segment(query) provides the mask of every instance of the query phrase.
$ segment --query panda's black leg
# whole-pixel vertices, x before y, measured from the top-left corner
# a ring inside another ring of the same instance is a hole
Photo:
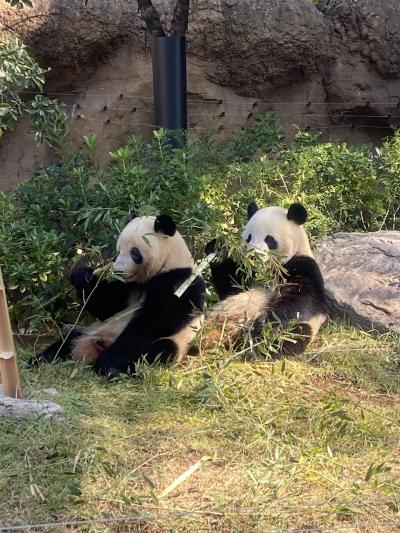
[[[178,349],[177,345],[173,340],[169,339],[159,339],[153,343],[151,348],[148,352],[145,358],[148,364],[153,364],[157,361],[161,364],[166,364],[172,361],[175,357],[177,353]]]
[[[96,372],[107,377],[112,378],[121,373],[127,373],[128,371],[133,375],[135,372],[135,365],[142,362],[146,362],[148,365],[152,365],[157,362],[160,364],[165,364],[171,362],[177,354],[178,348],[175,342],[170,339],[160,339],[154,342],[153,342],[145,354],[140,354],[115,361],[115,366],[113,365],[113,361],[107,357],[106,351],[99,356],[93,367]]]
[[[265,334],[264,331],[268,324],[272,328],[270,333],[272,337],[271,341],[266,340],[270,353],[273,358],[278,358],[282,356],[294,356],[304,353],[311,341],[313,334],[311,326],[306,323],[298,323],[287,329],[282,323],[272,322],[269,323],[265,318],[259,318],[254,322],[251,334],[254,343],[261,342]],[[251,358],[256,358],[256,354],[250,350],[245,354]],[[280,338],[284,332],[286,338],[283,340]]]
[[[59,339],[53,343],[51,345],[41,352],[32,357],[28,362],[28,366],[36,366],[42,363],[47,362],[51,362],[57,360],[64,361],[70,358],[71,354],[72,342],[77,338],[83,334],[79,329],[75,329],[69,332],[68,336],[63,339]]]
[[[288,336],[292,338],[292,342],[289,340],[285,340],[281,343],[279,352],[283,355],[290,355],[288,356],[299,355],[304,353],[311,341],[312,337],[312,329],[309,324],[301,323],[296,325],[288,331]]]
[[[304,353],[311,341],[313,333],[309,324],[305,323],[298,323],[293,326],[288,328],[281,324],[272,324],[272,340],[268,342],[269,348],[269,352],[274,359],[284,356],[295,356]],[[286,335],[284,340],[281,339],[282,334]]]

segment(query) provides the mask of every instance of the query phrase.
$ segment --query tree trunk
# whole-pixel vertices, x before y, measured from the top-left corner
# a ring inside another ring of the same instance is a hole
[[[151,0],[137,0],[139,9],[142,17],[146,25],[147,30],[151,35],[156,36],[164,37],[165,33],[161,23],[159,13],[153,5]]]
[[[171,35],[184,37],[186,34],[188,26],[188,21],[190,0],[177,0],[175,7],[171,24]]]

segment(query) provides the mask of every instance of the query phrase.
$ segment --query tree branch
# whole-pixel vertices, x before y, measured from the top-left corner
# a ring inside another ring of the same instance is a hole
[[[175,7],[171,24],[171,36],[185,36],[187,31],[188,25],[188,21],[190,0],[177,0]]]
[[[149,33],[155,36],[165,37],[165,33],[161,23],[159,14],[157,10],[153,5],[151,0],[137,0],[139,9],[142,17],[146,25],[146,27]]]

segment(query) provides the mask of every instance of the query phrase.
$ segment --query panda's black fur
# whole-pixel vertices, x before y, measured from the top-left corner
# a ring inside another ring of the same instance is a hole
[[[89,328],[72,330],[65,341],[59,340],[35,357],[35,362],[69,358],[72,354],[77,359],[86,359],[93,364],[93,369],[98,373],[108,375],[135,370],[135,365],[145,359],[149,365],[159,360],[162,364],[174,359],[182,359],[201,322],[205,296],[205,285],[201,276],[196,276],[182,295],[178,297],[175,292],[193,273],[194,263],[182,237],[176,230],[175,224],[169,216],[162,215],[156,218],[144,217],[134,219],[123,231],[118,241],[118,258],[113,267],[127,280],[99,281],[91,268],[79,267],[72,272],[70,279],[89,313],[100,322]]]
[[[220,300],[210,311],[206,320],[208,328],[217,326],[234,336],[250,323],[253,341],[258,341],[263,338],[265,325],[269,324],[273,327],[283,327],[291,325],[292,339],[280,343],[279,348],[281,354],[302,354],[327,318],[327,303],[323,279],[318,265],[313,257],[306,234],[302,226],[307,218],[307,212],[301,204],[294,204],[287,210],[276,206],[259,210],[258,206],[253,201],[248,208],[248,222],[241,236],[250,250],[266,252],[271,251],[286,259],[284,263],[283,283],[268,289],[256,286],[253,279],[246,278],[244,271],[227,253],[222,260],[214,260],[211,264],[211,279]],[[215,246],[215,241],[211,241],[206,248],[206,253],[212,252]]]

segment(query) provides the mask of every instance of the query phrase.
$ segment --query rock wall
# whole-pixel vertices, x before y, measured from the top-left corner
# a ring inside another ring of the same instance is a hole
[[[400,2],[394,0],[321,0],[317,5],[308,0],[192,0],[188,36],[189,127],[195,130],[212,123],[227,126],[249,122],[251,111],[274,111],[288,135],[299,128],[321,129],[325,138],[340,139],[355,143],[366,142],[380,143],[400,122]],[[15,10],[0,0],[0,24],[5,31],[17,33],[43,65],[51,67],[47,89],[67,103],[70,117],[70,137],[72,145],[78,145],[82,135],[92,131],[97,134],[104,157],[133,133],[151,134],[153,126],[150,41],[133,0],[35,0],[33,9]],[[38,149],[26,134],[26,124],[22,121],[14,131],[3,139],[0,148],[0,189],[10,188],[17,182],[30,177],[35,164],[48,161],[50,156],[45,148]],[[173,0],[154,0],[167,27]]]

